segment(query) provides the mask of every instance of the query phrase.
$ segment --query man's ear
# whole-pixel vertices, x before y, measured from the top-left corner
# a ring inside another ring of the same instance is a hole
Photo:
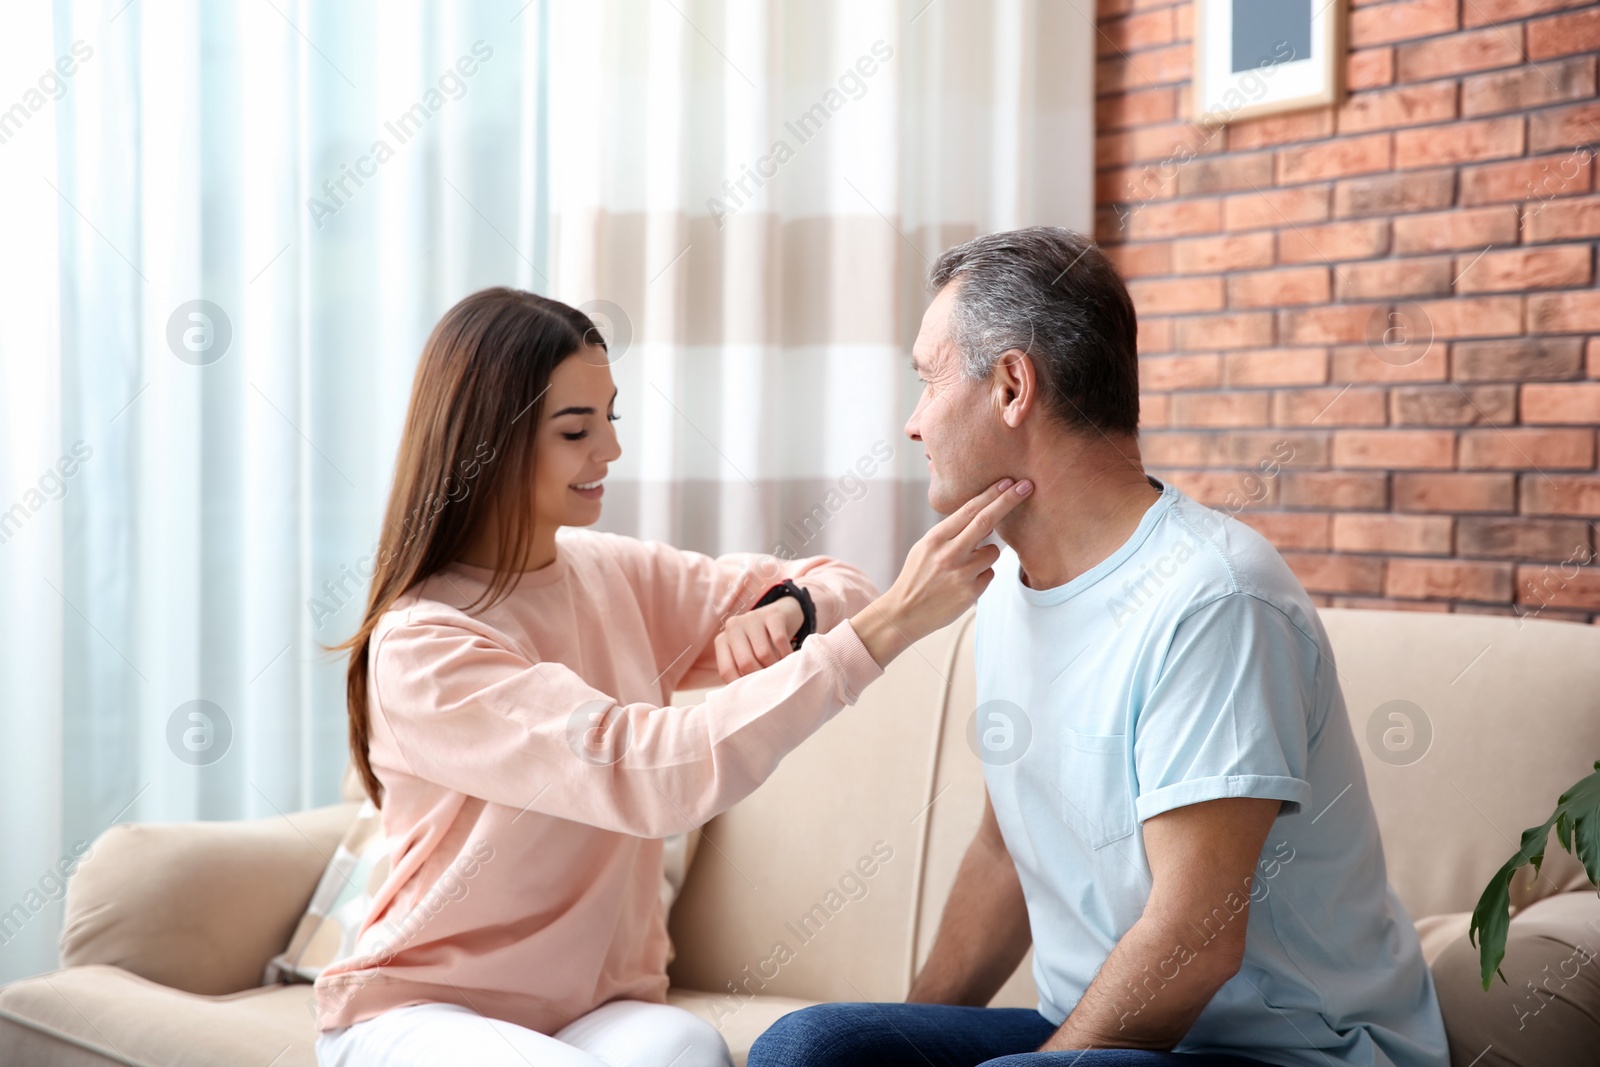
[[[1027,353],[1019,349],[1011,349],[1001,354],[994,367],[994,385],[995,397],[1002,419],[1013,429],[1018,428],[1038,401],[1038,390],[1041,384],[1035,362]]]

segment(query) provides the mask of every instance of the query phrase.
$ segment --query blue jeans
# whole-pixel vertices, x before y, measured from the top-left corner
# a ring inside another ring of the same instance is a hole
[[[1058,1029],[1035,1010],[890,1003],[832,1003],[805,1008],[782,1017],[756,1040],[749,1055],[748,1067],[979,1067],[1166,1067],[1264,1067],[1260,1062],[1232,1056],[1107,1049],[1085,1051],[1035,1052]]]

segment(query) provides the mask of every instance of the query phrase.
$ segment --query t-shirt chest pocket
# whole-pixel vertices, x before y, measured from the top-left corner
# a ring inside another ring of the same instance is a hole
[[[1057,807],[1067,825],[1094,850],[1132,834],[1136,821],[1126,762],[1126,736],[1119,734],[1085,734],[1064,727],[1055,763],[1056,775],[1055,787]]]

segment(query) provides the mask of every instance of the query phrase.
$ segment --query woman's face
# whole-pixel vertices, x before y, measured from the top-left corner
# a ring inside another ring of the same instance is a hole
[[[598,521],[602,511],[603,482],[610,464],[622,454],[613,424],[616,392],[605,348],[588,345],[556,365],[544,400],[542,422],[537,431],[534,498],[536,528],[551,529],[561,526],[585,527]]]

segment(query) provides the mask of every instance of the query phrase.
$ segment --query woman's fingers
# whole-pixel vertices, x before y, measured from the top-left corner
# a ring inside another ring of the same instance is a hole
[[[1033,484],[1026,479],[1001,489],[1011,479],[1006,479],[971,501],[966,506],[979,505],[963,529],[956,533],[953,540],[957,547],[973,550],[996,529],[1000,521],[1032,493]]]

